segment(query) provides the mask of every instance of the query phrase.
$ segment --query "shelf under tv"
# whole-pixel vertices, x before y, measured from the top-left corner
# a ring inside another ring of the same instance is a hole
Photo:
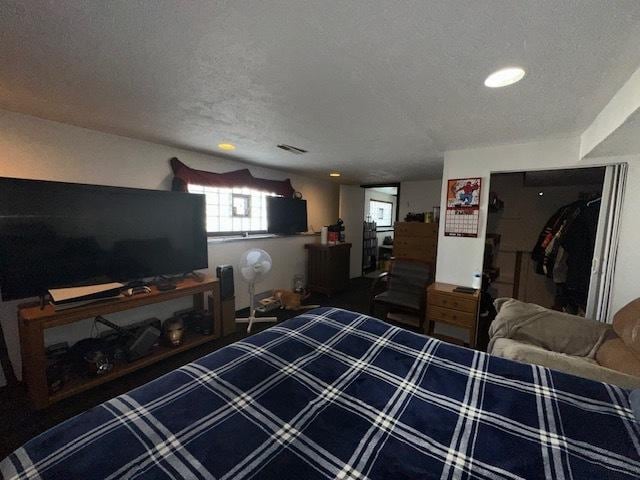
[[[53,403],[155,363],[166,358],[220,337],[221,330],[219,281],[208,276],[202,283],[192,279],[186,279],[180,282],[175,290],[159,291],[153,286],[149,294],[113,299],[56,312],[52,305],[28,304],[19,306],[18,311],[23,371],[23,380],[26,385],[32,406],[36,409],[43,409]],[[205,335],[190,333],[181,346],[175,347],[158,347],[150,354],[133,362],[116,366],[111,372],[98,377],[70,379],[58,392],[50,393],[47,386],[46,371],[47,362],[45,353],[44,336],[44,329],[72,323],[95,316],[124,311],[144,306],[193,295],[194,307],[198,309],[205,309],[205,295],[209,293],[213,294],[213,307],[211,311],[212,335]]]
[[[111,371],[103,375],[89,378],[81,377],[72,378],[58,391],[49,395],[49,403],[54,403],[120,377],[144,367],[151,365],[161,360],[190,349],[217,338],[215,334],[209,335],[205,335],[189,332],[181,345],[176,347],[165,346],[161,346],[154,348],[153,352],[133,362],[116,365]]]

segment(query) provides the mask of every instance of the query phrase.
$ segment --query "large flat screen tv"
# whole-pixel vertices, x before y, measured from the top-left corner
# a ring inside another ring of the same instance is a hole
[[[308,231],[307,216],[307,209],[306,200],[282,197],[267,197],[267,218],[268,232],[276,234],[292,234]]]
[[[0,178],[0,288],[3,300],[17,299],[40,295],[53,288],[117,281],[124,281],[165,274],[178,274],[208,267],[204,196],[195,194],[7,178]]]

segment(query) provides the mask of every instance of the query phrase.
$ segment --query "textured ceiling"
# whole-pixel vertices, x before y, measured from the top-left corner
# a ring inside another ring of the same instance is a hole
[[[332,170],[343,171],[343,181],[373,182],[438,177],[442,167],[442,152],[448,149],[561,136],[583,130],[640,63],[640,0],[565,0],[559,1],[495,0],[303,2],[299,0],[261,1],[67,1],[1,0],[0,17],[0,107],[86,127],[212,153],[221,140],[238,144],[233,157],[259,164],[323,175]],[[482,86],[487,73],[510,64],[521,65],[529,72],[521,84],[493,91]],[[292,155],[274,147],[281,142],[309,150],[305,155]]]

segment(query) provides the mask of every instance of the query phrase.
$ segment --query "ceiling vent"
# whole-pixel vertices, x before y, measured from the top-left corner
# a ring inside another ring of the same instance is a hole
[[[276,146],[281,149],[291,153],[300,155],[301,154],[307,153],[307,150],[289,145],[285,144],[280,144]]]

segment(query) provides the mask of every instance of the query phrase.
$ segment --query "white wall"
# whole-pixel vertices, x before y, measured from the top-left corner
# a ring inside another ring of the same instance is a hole
[[[407,213],[432,212],[434,206],[440,206],[440,195],[442,187],[442,179],[436,180],[406,181],[401,182],[400,192],[399,221],[403,221]]]
[[[251,166],[235,161],[76,127],[0,110],[0,176],[63,181],[166,190],[170,189],[172,177],[169,160],[174,155],[191,167],[218,172],[224,172],[248,167],[255,176],[272,179],[291,178],[292,184],[307,199],[309,230],[320,231],[321,227],[335,222],[338,215],[338,185],[325,181],[265,168]],[[317,237],[296,237],[252,240],[224,243],[209,243],[209,271],[215,276],[215,266],[223,263],[236,264],[241,253],[248,248],[256,246],[267,250],[274,258],[274,268],[271,275],[258,289],[263,290],[279,287],[290,288],[294,273],[305,273],[305,243],[318,241]],[[10,354],[16,373],[20,376],[20,359],[16,315],[17,302],[0,303],[0,317],[5,333]],[[238,309],[248,306],[248,293],[236,274],[236,305]],[[152,314],[168,316],[170,312],[180,308],[180,304],[169,304],[163,311]],[[84,328],[70,326],[66,330],[73,336]],[[64,336],[65,332],[53,332],[56,339]]]
[[[345,227],[345,240],[352,244],[350,255],[350,278],[358,277],[362,275],[363,231],[363,225],[364,197],[365,193],[362,187],[351,185],[341,185],[339,199],[339,216],[344,221]]]
[[[640,157],[612,157],[579,160],[579,137],[521,144],[498,146],[445,152],[441,201],[444,214],[447,179],[471,177],[482,177],[483,185],[481,196],[479,238],[444,237],[444,221],[440,221],[437,267],[437,281],[470,286],[473,272],[482,268],[483,254],[488,201],[490,172],[498,172],[566,168],[628,162],[629,168],[620,228],[620,239],[614,281],[613,312],[640,295],[640,290],[637,285],[637,273],[640,269],[640,256],[636,248],[640,243],[640,203],[636,198],[636,188],[640,183]]]

